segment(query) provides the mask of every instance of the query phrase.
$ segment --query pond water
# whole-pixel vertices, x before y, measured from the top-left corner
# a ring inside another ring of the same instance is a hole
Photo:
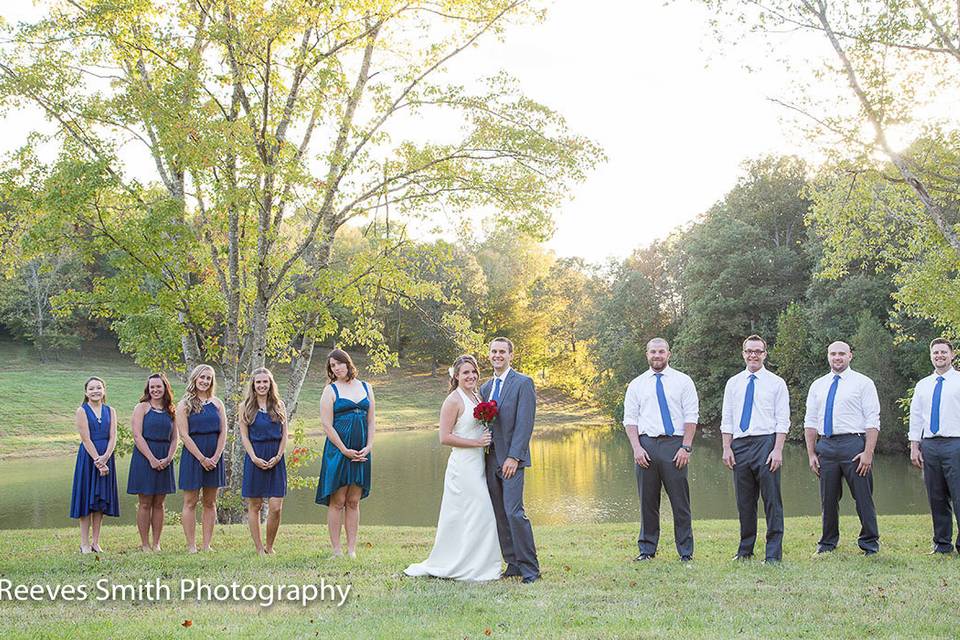
[[[531,444],[534,467],[527,470],[525,500],[528,515],[534,524],[610,522],[638,522],[639,508],[631,450],[622,429],[595,429],[538,435]],[[373,481],[371,495],[362,502],[361,517],[363,524],[434,526],[438,515],[444,472],[449,449],[440,445],[435,430],[378,434],[373,459]],[[68,514],[75,454],[60,457],[3,461],[0,465],[0,529],[74,526]],[[720,440],[698,436],[691,461],[690,484],[694,519],[737,518],[731,473],[720,462]],[[875,499],[879,515],[929,512],[920,472],[903,456],[877,456],[874,464]],[[799,445],[786,446],[782,484],[786,516],[820,514],[817,479],[809,472],[805,450]],[[325,508],[314,503],[314,489],[296,489],[289,493],[284,506],[283,523],[325,523]],[[128,458],[117,461],[121,499],[121,517],[110,522],[134,523],[136,497],[125,494]],[[847,491],[841,505],[843,514],[856,513]],[[168,508],[181,509],[180,496],[168,497]],[[319,472],[319,460],[305,475],[315,477]],[[669,502],[664,498],[663,509],[669,511]]]

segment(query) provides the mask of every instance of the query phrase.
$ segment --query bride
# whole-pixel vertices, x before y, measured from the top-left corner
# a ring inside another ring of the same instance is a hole
[[[473,410],[478,402],[479,369],[476,359],[469,355],[462,355],[455,361],[451,371],[450,392],[440,409],[440,443],[452,447],[445,474],[444,488],[434,546],[427,560],[405,568],[405,574],[412,576],[431,576],[469,581],[495,580],[500,576],[501,558],[495,516],[485,480],[484,448],[490,443],[491,436],[473,417]]]

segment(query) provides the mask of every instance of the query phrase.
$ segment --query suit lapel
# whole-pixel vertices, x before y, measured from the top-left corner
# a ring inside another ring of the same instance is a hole
[[[503,384],[501,388],[500,396],[500,400],[499,404],[503,405],[503,400],[507,397],[506,395],[509,389],[511,389],[515,381],[516,376],[517,378],[517,373],[511,368],[505,379]]]

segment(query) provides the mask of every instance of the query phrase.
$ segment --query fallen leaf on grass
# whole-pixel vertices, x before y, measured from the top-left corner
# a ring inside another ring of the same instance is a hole
[[[184,628],[189,628],[193,625],[192,620],[186,619],[188,620],[184,620],[181,624]]]
[[[487,636],[491,636],[492,634],[492,629],[490,628],[485,628],[484,631],[484,635]]]

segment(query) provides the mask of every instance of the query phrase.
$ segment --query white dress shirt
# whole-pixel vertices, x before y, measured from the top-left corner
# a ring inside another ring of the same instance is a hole
[[[656,437],[666,435],[657,396],[655,371],[650,369],[629,382],[624,403],[624,426],[637,425],[639,434]],[[661,373],[664,393],[674,429],[674,436],[683,436],[685,431],[685,423],[697,424],[699,416],[699,404],[695,386],[691,378],[685,374],[668,366]]]
[[[944,380],[941,391],[940,406],[940,427],[937,435],[930,432],[930,423],[933,395],[939,374],[935,372],[917,383],[911,403],[908,440],[915,441],[936,436],[943,437],[960,437],[960,372],[951,368],[943,374]]]
[[[507,375],[509,374],[513,367],[508,366],[501,375],[495,376],[490,380],[491,384],[489,392],[490,397],[486,401],[492,400],[496,389],[496,382],[498,378],[500,381],[500,390],[501,394],[502,394]]]
[[[866,429],[880,429],[880,406],[875,384],[870,378],[853,370],[848,367],[840,376],[833,407],[833,435],[857,433],[865,433]],[[816,429],[819,435],[824,435],[824,419],[827,397],[836,374],[832,371],[814,381],[810,387],[807,398],[804,428]]]
[[[722,410],[721,433],[732,434],[734,439],[742,437],[785,433],[789,432],[790,418],[789,393],[785,381],[775,374],[762,367],[754,374],[747,369],[728,379],[725,387]],[[741,431],[740,426],[746,392],[751,374],[755,375],[753,403],[749,426],[746,431]]]

